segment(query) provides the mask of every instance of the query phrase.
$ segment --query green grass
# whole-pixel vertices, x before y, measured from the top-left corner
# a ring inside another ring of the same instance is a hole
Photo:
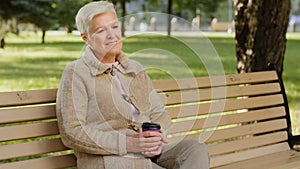
[[[39,36],[32,34],[25,34],[18,37],[14,35],[9,35],[6,39],[7,44],[4,50],[0,50],[0,76],[1,74],[0,81],[1,84],[0,91],[10,91],[45,88],[55,88],[57,87],[63,70],[67,63],[79,57],[80,52],[83,45],[79,38],[74,36],[52,37],[47,38],[49,43],[43,45],[39,41]],[[51,38],[58,39],[58,41],[53,40]]]
[[[300,79],[300,66],[299,68],[300,56],[299,52],[300,50],[300,37],[297,39],[289,39],[287,42],[287,46],[284,64],[283,78],[289,103],[290,110],[291,114],[292,124],[294,129],[294,133],[300,134]]]
[[[148,71],[152,79],[163,79],[172,76],[180,77],[193,76],[203,76],[209,73],[218,74],[222,73],[223,67],[226,74],[236,73],[236,67],[235,48],[233,36],[214,34],[208,35],[209,41],[198,37],[186,36],[181,36],[178,38],[172,38],[160,35],[153,36],[147,35],[131,36],[124,39],[124,51],[131,57],[149,65]],[[33,89],[57,88],[64,68],[68,63],[80,57],[84,47],[84,44],[78,35],[73,35],[53,34],[49,32],[46,38],[46,44],[40,44],[40,34],[30,33],[24,33],[18,36],[9,33],[6,39],[6,49],[0,49],[0,91],[13,91]],[[293,132],[300,135],[300,68],[298,65],[300,61],[299,47],[300,45],[300,34],[288,34],[287,49],[284,64],[284,68],[283,77],[289,102],[293,127]],[[191,48],[192,47],[197,48],[203,58],[199,58]],[[214,72],[208,72],[205,66],[213,67],[209,69],[219,70]],[[219,58],[222,63],[221,67],[217,64],[210,63],[216,63]],[[204,64],[206,59],[210,64]],[[185,39],[185,44],[180,40]],[[216,54],[212,48],[218,52]],[[221,57],[216,57],[218,53]],[[209,44],[210,41],[213,45]]]

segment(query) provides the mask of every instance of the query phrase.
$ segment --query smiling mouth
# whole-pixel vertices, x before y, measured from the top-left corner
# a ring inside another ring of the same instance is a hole
[[[115,41],[114,41],[106,43],[107,46],[112,46],[117,44],[117,40]]]

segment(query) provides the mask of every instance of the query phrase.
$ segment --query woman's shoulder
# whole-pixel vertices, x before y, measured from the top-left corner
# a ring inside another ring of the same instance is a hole
[[[132,59],[128,59],[128,67],[127,71],[130,72],[134,72],[135,75],[136,73],[136,75],[142,72],[145,72],[145,69],[143,65],[138,61]]]
[[[69,72],[74,70],[74,68],[76,65],[78,61],[79,60],[75,60],[70,62],[65,66],[64,71],[65,72]]]
[[[64,69],[64,73],[70,74],[71,73],[73,74],[75,72],[82,72],[84,68],[84,65],[82,59],[76,59],[78,60],[74,60],[69,63],[68,63]]]

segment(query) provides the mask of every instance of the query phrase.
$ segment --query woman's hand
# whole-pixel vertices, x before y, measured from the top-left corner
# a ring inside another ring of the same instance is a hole
[[[127,136],[126,139],[126,146],[127,152],[131,152],[135,153],[139,152],[149,157],[152,157],[161,154],[162,148],[163,143],[167,143],[165,139],[163,137],[161,133],[157,132],[154,132],[149,131],[145,132],[139,133],[138,134],[131,136]]]

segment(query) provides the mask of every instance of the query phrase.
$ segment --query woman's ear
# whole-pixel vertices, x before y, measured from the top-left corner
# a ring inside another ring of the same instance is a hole
[[[88,39],[86,35],[85,34],[81,34],[82,41],[83,39],[86,43]]]

